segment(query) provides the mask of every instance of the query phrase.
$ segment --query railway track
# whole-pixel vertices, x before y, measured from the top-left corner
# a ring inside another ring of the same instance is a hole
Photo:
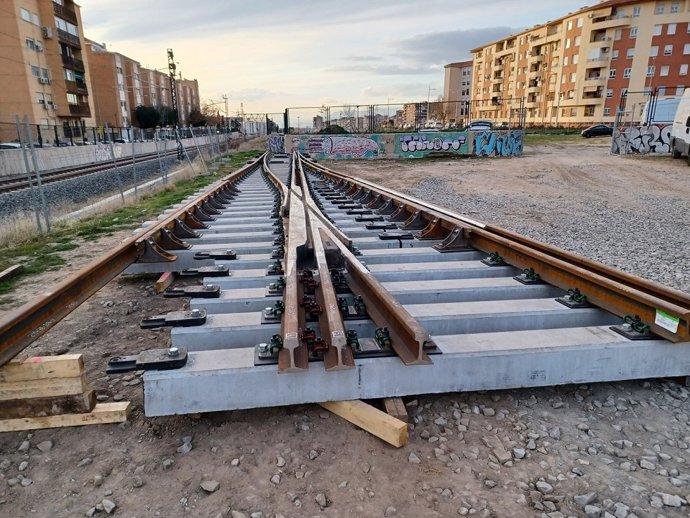
[[[132,161],[131,157],[126,157],[111,161],[89,164],[81,166],[42,171],[41,174],[42,185],[91,174],[112,169],[116,166],[119,167],[128,167],[132,165]],[[25,175],[16,175],[11,177],[0,178],[0,194],[22,190],[30,187],[29,181]],[[158,161],[159,156],[156,152],[137,155],[136,160],[137,165],[142,165],[154,161]],[[162,159],[172,157],[176,157],[176,150],[162,152],[159,157]],[[31,183],[34,187],[37,183],[37,177],[34,171],[31,174]],[[196,149],[189,152],[192,157],[196,155]],[[211,144],[206,144],[199,146],[203,149],[212,145]]]
[[[26,306],[0,325],[0,361],[7,361],[97,289],[123,270],[133,273],[176,271],[200,276],[200,286],[168,292],[192,297],[189,311],[144,320],[145,327],[173,324],[170,351],[157,351],[149,365],[144,360],[136,367],[148,369],[144,377],[146,415],[165,415],[325,401],[466,390],[497,389],[690,374],[690,296],[498,228],[478,222],[386,188],[332,171],[299,156],[265,155],[158,222],[53,291],[51,296]],[[132,368],[120,359],[113,359],[110,369]]]

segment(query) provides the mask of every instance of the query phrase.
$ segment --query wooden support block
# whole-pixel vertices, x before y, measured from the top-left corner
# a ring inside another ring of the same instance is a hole
[[[83,375],[81,376],[66,378],[51,378],[0,383],[0,401],[23,399],[42,398],[58,397],[62,396],[82,394],[90,390],[90,388]]]
[[[154,291],[157,293],[162,293],[166,289],[171,286],[175,279],[175,272],[164,272],[161,276],[154,284]]]
[[[92,411],[96,404],[95,392],[92,389],[82,394],[44,398],[22,399],[0,401],[0,415],[4,419],[14,418],[35,417],[52,416],[60,414],[87,413]]]
[[[352,401],[339,401],[319,403],[322,407],[363,429],[396,447],[404,446],[408,440],[408,427],[407,423],[393,417],[359,400]]]
[[[9,279],[17,275],[22,272],[24,268],[22,264],[17,264],[6,269],[0,273],[0,281],[4,281]]]
[[[8,383],[35,380],[54,378],[72,378],[81,376],[84,372],[84,366],[82,354],[67,354],[58,356],[32,357],[19,361],[12,361],[0,368],[0,383]]]
[[[390,415],[406,423],[410,422],[409,421],[408,413],[402,398],[398,397],[392,398],[386,398],[383,400],[385,411]]]
[[[41,417],[32,417],[0,420],[0,432],[18,431],[34,429],[57,428],[62,427],[125,422],[129,414],[131,405],[131,402],[98,403],[90,413],[84,413],[66,414],[53,416]]]

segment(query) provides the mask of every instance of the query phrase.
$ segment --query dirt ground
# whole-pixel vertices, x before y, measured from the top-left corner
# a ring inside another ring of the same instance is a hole
[[[169,345],[169,331],[140,330],[141,317],[181,308],[185,301],[153,295],[153,278],[118,277],[27,350],[28,355],[83,353],[90,382],[102,401],[131,400],[134,409],[127,424],[0,434],[0,517],[48,517],[107,516],[102,509],[104,498],[117,506],[110,513],[127,518],[188,516],[193,517],[442,517],[467,515],[505,517],[560,516],[677,517],[690,515],[690,391],[673,380],[652,380],[479,393],[405,397],[411,421],[409,445],[397,450],[314,405],[158,418],[144,417],[141,375],[104,375],[107,358]],[[496,207],[494,222],[478,209],[473,214],[488,222],[502,223],[506,212],[513,213],[515,226],[539,227],[539,213],[527,203],[516,203],[517,197],[556,198],[576,191],[578,200],[604,201],[630,211],[639,206],[640,192],[690,201],[690,167],[668,159],[609,157],[605,141],[527,146],[524,157],[515,159],[400,162],[344,162],[328,166],[402,190],[424,193],[424,183],[437,176],[464,196],[491,194],[509,201]],[[130,234],[122,232],[85,249],[71,250],[67,268],[28,280],[14,296],[14,304],[0,307],[0,318]],[[50,440],[53,447],[42,452],[36,446]],[[177,451],[191,437],[191,452]]]

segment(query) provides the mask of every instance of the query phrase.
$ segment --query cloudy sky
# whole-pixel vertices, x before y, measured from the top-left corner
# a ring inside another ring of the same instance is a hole
[[[462,2],[455,0],[377,0],[96,0],[81,0],[85,36],[107,44],[109,50],[122,53],[150,68],[167,68],[166,48],[173,48],[179,71],[187,78],[199,80],[201,100],[220,100],[223,94],[228,95],[230,112],[236,113],[242,101],[245,112],[282,112],[286,107],[421,101],[443,93],[444,64],[470,58],[469,49],[574,11],[588,3],[582,0],[493,0],[489,2]]]

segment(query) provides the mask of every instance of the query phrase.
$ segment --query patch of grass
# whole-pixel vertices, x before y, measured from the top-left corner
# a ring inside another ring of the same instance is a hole
[[[223,162],[218,172],[181,181],[168,187],[165,191],[144,197],[139,203],[119,208],[109,214],[90,217],[70,226],[64,223],[55,225],[51,234],[36,235],[14,245],[0,249],[0,271],[16,264],[21,264],[25,267],[21,274],[0,283],[0,294],[11,292],[22,277],[58,269],[67,262],[58,253],[78,248],[79,244],[74,238],[80,238],[84,241],[93,241],[104,235],[111,235],[117,231],[135,228],[144,221],[157,216],[167,209],[234,170],[244,165],[246,161],[262,151],[258,150],[251,150],[227,155],[228,160]],[[3,301],[12,299],[0,299],[0,305],[7,303]]]

